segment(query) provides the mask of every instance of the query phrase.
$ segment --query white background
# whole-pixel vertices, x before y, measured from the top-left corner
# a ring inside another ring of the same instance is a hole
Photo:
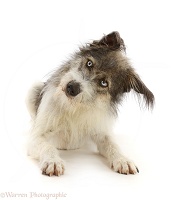
[[[66,199],[141,199],[173,199],[172,188],[173,170],[172,123],[173,103],[172,88],[173,83],[172,72],[173,25],[172,2],[167,0],[121,1],[112,0],[100,1],[89,0],[85,1],[74,0],[52,1],[36,0],[24,1],[14,0],[16,1],[0,0],[0,7],[0,107],[1,111],[0,118],[0,196],[3,192],[24,193],[30,198],[30,192],[43,193],[54,193],[63,192],[67,194]],[[127,54],[139,74],[145,83],[154,94],[156,99],[155,109],[151,112],[140,108],[136,99],[130,93],[120,108],[118,121],[116,123],[116,129],[117,142],[125,154],[135,161],[140,170],[140,174],[127,176],[118,174],[110,170],[105,159],[98,155],[95,147],[67,152],[61,152],[62,156],[66,161],[66,168],[65,175],[60,177],[48,177],[41,175],[37,162],[26,156],[26,141],[30,118],[25,107],[25,96],[28,88],[35,80],[44,80],[46,75],[52,70],[60,65],[62,61],[67,59],[69,54],[75,51],[80,45],[95,39],[100,39],[103,35],[118,30],[127,45]],[[42,199],[40,196],[34,199]]]

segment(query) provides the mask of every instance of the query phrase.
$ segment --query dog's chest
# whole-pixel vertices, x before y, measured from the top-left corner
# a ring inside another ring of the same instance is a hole
[[[67,118],[63,117],[62,119],[54,120],[54,123],[52,124],[51,131],[50,131],[46,134],[47,140],[48,140],[55,146],[59,149],[76,149],[82,146],[88,139],[91,132],[91,127],[88,126],[88,122],[85,120],[80,120],[80,117],[78,120],[74,118]]]
[[[65,112],[60,115],[58,115],[54,114],[52,119],[48,121],[51,122],[48,127],[49,127],[50,132],[48,131],[47,137],[49,141],[55,145],[58,149],[75,149],[80,147],[86,142],[90,139],[91,135],[97,133],[99,134],[104,133],[109,131],[109,127],[111,119],[109,115],[103,110],[94,108],[96,109],[93,109],[85,110],[80,110],[77,112],[72,114],[72,112],[65,113]]]

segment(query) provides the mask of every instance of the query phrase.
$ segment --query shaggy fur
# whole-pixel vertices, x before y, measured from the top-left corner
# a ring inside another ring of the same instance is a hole
[[[106,157],[112,169],[117,172],[124,174],[136,174],[138,170],[134,163],[121,154],[113,138],[112,129],[114,123],[117,116],[117,110],[118,106],[122,100],[125,93],[129,92],[132,88],[139,97],[143,96],[147,107],[153,106],[154,101],[154,97],[152,93],[145,85],[132,67],[124,53],[125,49],[124,42],[118,32],[112,32],[101,39],[85,46],[81,47],[79,51],[74,54],[69,60],[53,73],[51,77],[44,83],[38,83],[34,85],[28,93],[27,102],[27,106],[33,120],[33,125],[30,139],[28,147],[28,154],[40,161],[42,173],[50,176],[55,175],[59,176],[63,174],[65,169],[63,160],[60,158],[58,149],[75,149],[80,147],[89,139],[95,142],[101,155]]]

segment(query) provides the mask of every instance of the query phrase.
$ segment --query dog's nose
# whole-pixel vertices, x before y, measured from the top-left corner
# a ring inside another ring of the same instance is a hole
[[[68,83],[66,89],[67,94],[71,96],[76,96],[81,92],[80,88],[80,84],[78,82],[72,81]]]

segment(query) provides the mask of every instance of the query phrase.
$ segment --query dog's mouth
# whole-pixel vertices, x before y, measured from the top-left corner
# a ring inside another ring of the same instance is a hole
[[[75,81],[70,81],[66,86],[66,90],[65,91],[67,96],[74,97],[78,95],[80,92],[81,94],[81,87],[80,83],[79,83]]]

